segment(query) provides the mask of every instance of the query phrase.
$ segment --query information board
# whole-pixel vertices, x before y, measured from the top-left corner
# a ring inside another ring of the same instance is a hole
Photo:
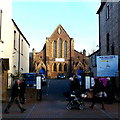
[[[97,76],[100,77],[109,77],[107,76],[111,77],[114,77],[118,75],[118,55],[111,55],[107,56],[97,56]]]

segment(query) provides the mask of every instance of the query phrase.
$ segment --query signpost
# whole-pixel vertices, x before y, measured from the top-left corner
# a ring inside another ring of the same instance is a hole
[[[107,56],[97,56],[97,76],[100,77],[109,77],[107,76],[112,77],[116,77],[118,73],[118,55],[111,55]]]
[[[85,79],[85,89],[90,89],[90,76],[86,76]]]
[[[36,83],[37,95],[37,99],[39,102],[42,98],[42,90],[40,89],[42,89],[41,85],[42,87],[41,82],[41,76],[37,76],[36,79]]]

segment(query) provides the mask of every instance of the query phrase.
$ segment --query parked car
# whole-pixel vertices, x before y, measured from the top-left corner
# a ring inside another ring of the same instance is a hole
[[[57,76],[58,79],[65,79],[66,77],[64,73],[59,73]]]
[[[43,74],[35,73],[22,73],[21,75],[24,79],[25,77],[25,80],[27,87],[35,87],[36,85],[36,78],[37,76],[41,76],[42,82],[42,86],[45,82],[46,84],[46,79],[44,75]]]

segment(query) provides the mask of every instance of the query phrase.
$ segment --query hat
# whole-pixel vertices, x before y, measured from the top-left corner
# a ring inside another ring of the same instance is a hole
[[[110,77],[108,77],[105,79],[110,80]]]

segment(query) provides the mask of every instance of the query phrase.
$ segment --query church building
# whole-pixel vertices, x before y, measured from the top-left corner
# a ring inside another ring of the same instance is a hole
[[[40,52],[35,52],[35,50],[34,48],[30,58],[30,63],[31,65],[31,62],[34,67],[29,71],[34,72],[40,73],[38,72],[45,73],[48,78],[56,78],[59,73],[63,73],[68,77],[72,75],[73,73],[78,74],[80,74],[80,72],[88,73],[89,71],[89,60],[87,56],[86,57],[86,52],[84,49],[83,52],[79,52],[74,49],[74,39],[69,37],[69,36],[62,26],[60,25],[58,25],[58,26],[52,34],[51,36],[46,38],[46,42],[43,48]]]

